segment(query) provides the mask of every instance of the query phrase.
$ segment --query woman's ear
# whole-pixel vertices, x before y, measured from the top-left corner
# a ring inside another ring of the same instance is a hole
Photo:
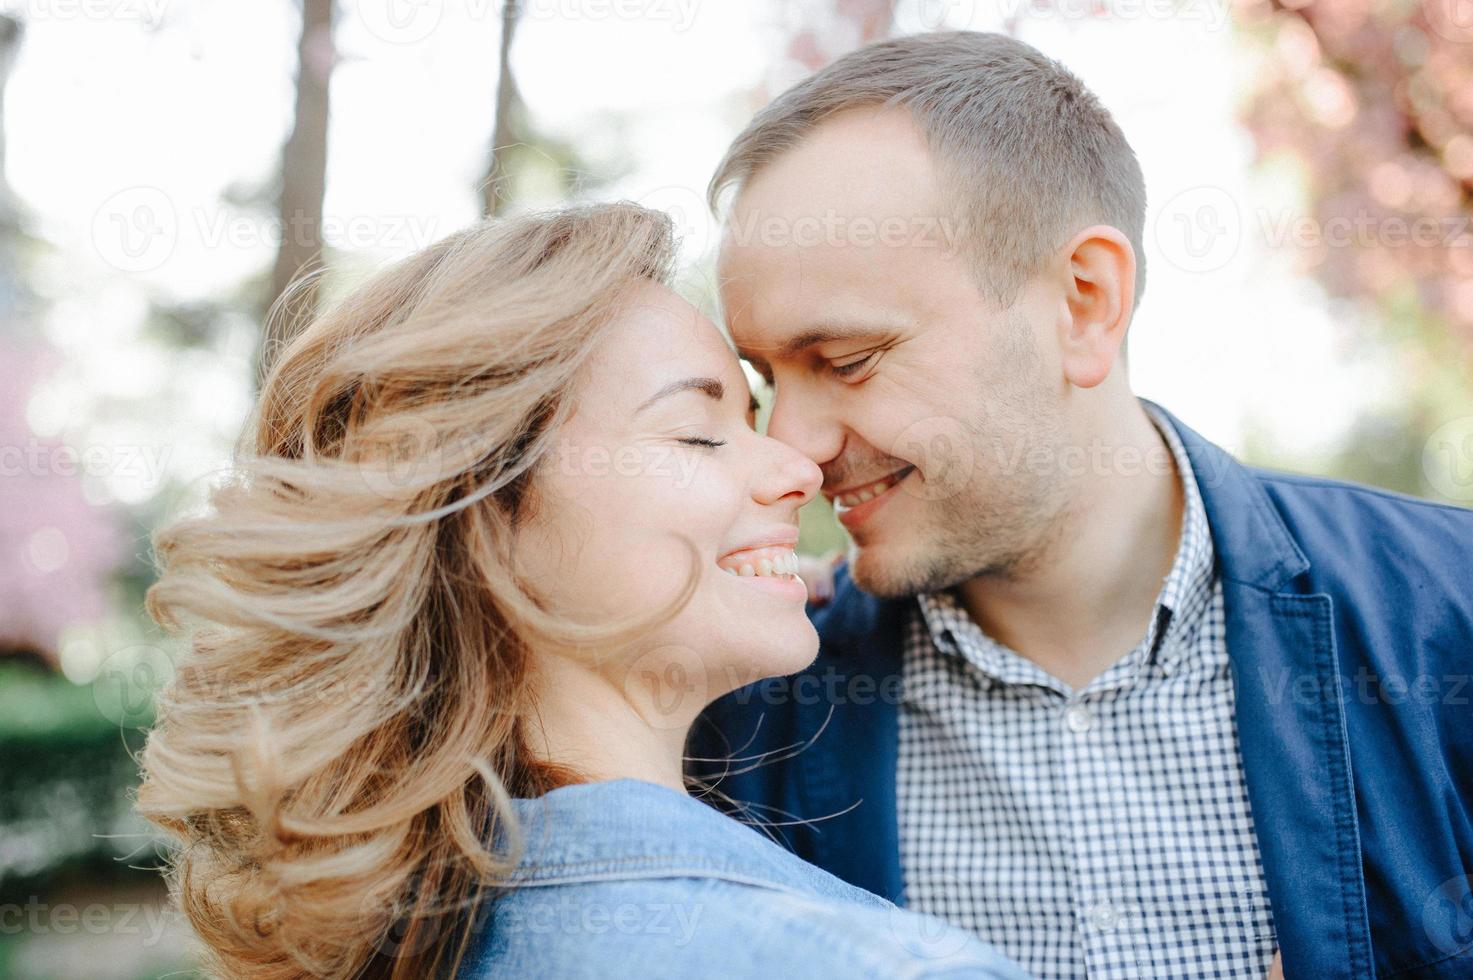
[[[1080,231],[1061,251],[1065,274],[1064,291],[1067,313],[1060,325],[1060,348],[1065,376],[1071,384],[1081,388],[1092,388],[1108,378],[1118,357],[1123,356],[1123,343],[1133,310],[1136,258],[1130,242],[1122,232],[1109,225],[1094,225]]]

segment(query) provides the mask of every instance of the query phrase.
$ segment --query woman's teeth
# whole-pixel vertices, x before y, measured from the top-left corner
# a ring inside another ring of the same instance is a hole
[[[798,558],[793,550],[765,550],[721,559],[718,565],[731,575],[743,577],[779,577],[796,576],[798,572]]]
[[[912,467],[907,467],[881,479],[848,492],[835,498],[835,502],[842,508],[853,507],[872,499],[890,489],[901,481],[910,471]]]

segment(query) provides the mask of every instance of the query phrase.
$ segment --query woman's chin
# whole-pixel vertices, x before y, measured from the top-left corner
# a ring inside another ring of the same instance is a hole
[[[784,615],[761,620],[746,621],[738,627],[725,630],[720,646],[726,651],[722,659],[727,666],[720,671],[728,691],[769,678],[794,674],[810,666],[818,655],[819,643],[816,631],[803,613],[799,610],[795,616]]]
[[[753,629],[746,645],[752,668],[762,678],[790,675],[803,670],[813,663],[819,650],[818,635],[805,615],[800,614],[800,622],[779,625],[774,622],[764,623],[762,629]]]

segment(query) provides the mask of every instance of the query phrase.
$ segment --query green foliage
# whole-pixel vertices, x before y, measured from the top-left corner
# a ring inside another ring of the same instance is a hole
[[[99,707],[92,687],[73,684],[62,677],[22,665],[0,665],[0,836],[7,844],[0,852],[0,895],[75,866],[110,862],[141,849],[152,851],[152,838],[131,811],[130,794],[139,777],[133,755],[142,744],[143,734],[138,727],[119,727]]]

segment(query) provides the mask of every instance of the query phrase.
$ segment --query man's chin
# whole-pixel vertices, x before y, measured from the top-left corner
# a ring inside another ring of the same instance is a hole
[[[862,547],[851,542],[847,558],[850,578],[860,590],[878,598],[889,599],[908,598],[919,594],[939,592],[990,572],[991,568],[966,562],[954,551],[955,543],[939,537],[932,540],[909,540],[901,544],[873,542]]]
[[[851,546],[848,559],[851,580],[861,591],[879,598],[892,599],[908,597],[927,590],[915,559],[895,548],[877,544],[873,544],[863,547]]]

